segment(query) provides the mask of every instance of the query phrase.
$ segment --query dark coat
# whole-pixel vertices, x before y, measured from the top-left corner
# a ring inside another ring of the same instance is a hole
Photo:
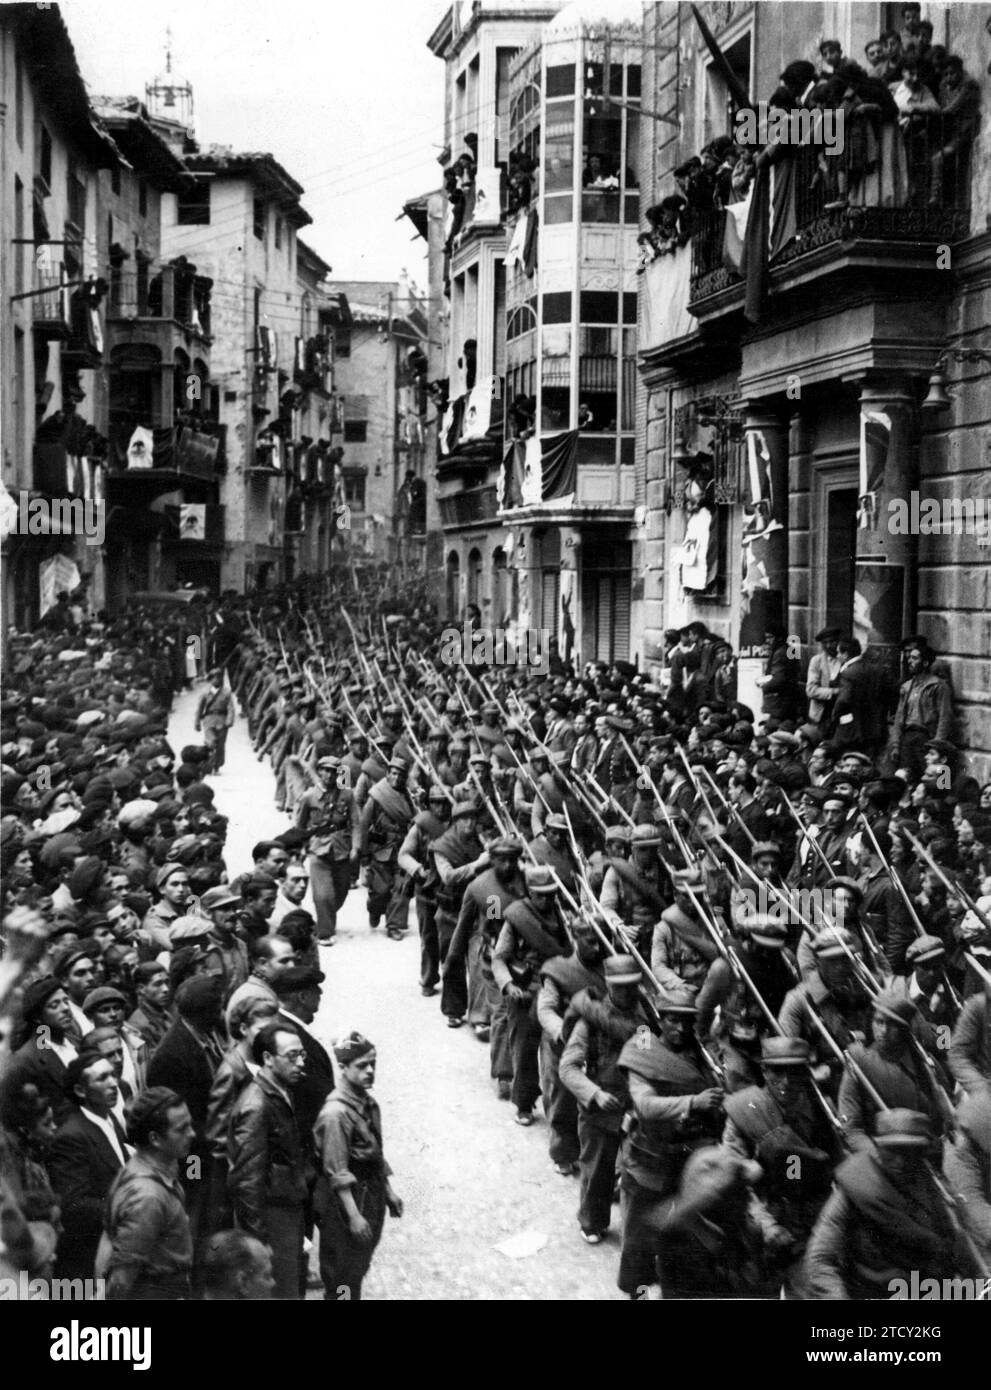
[[[317,1039],[303,1029],[297,1027],[294,1019],[280,1011],[280,1018],[297,1031],[306,1054],[304,1075],[301,1080],[293,1089],[293,1098],[297,1122],[302,1142],[308,1151],[312,1144],[313,1127],[325,1100],[336,1085],[331,1057]]]
[[[166,1086],[177,1092],[188,1105],[199,1144],[204,1140],[210,1091],[215,1069],[206,1052],[181,1019],[174,1023],[157,1048],[148,1069],[147,1083],[149,1087]]]
[[[60,1199],[63,1230],[58,1243],[57,1275],[66,1278],[93,1278],[96,1255],[102,1231],[105,1200],[115,1177],[123,1165],[104,1134],[76,1108],[66,1119],[55,1136],[48,1156],[47,1165],[52,1184]],[[125,1138],[115,1119],[111,1117],[122,1146]]]
[[[230,1162],[229,1187],[238,1227],[266,1243],[270,1242],[272,1225],[279,1221],[279,1210],[299,1210],[307,1200],[309,1181],[315,1174],[315,1164],[305,1162],[294,1111],[274,1084],[263,1073],[253,1080],[237,1098],[231,1118],[229,1152]]]
[[[4,1081],[4,1092],[10,1092],[29,1083],[35,1085],[52,1106],[56,1122],[60,1122],[72,1112],[72,1103],[65,1090],[66,1067],[55,1052],[50,1048],[39,1047],[37,1036],[32,1035],[15,1053]]]

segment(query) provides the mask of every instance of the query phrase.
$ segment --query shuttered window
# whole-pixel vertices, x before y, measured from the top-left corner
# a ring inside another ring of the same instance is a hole
[[[582,575],[582,616],[583,660],[629,660],[630,644],[631,581],[630,568],[632,556],[630,543],[621,543],[611,548],[589,545],[585,554]]]

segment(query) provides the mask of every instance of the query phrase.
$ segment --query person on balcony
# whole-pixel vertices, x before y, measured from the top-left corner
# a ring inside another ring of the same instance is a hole
[[[583,188],[602,191],[618,191],[620,185],[618,175],[611,170],[603,156],[597,153],[591,153],[583,175]]]
[[[819,46],[820,62],[819,80],[826,79],[835,74],[842,63],[846,62],[843,55],[842,46],[839,40],[831,38],[822,41]]]
[[[945,60],[938,98],[943,120],[941,142],[931,158],[930,205],[953,204],[962,191],[966,172],[966,155],[977,131],[981,96],[978,81],[966,74],[962,59],[956,55],[948,55]]]

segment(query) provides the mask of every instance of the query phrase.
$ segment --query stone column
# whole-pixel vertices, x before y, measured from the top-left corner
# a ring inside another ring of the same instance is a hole
[[[865,650],[869,646],[896,671],[901,638],[912,630],[915,622],[918,542],[917,527],[891,529],[894,503],[903,504],[896,511],[913,513],[911,493],[918,490],[918,458],[914,399],[908,382],[897,377],[884,381],[862,382],[860,401],[860,506],[856,544],[853,631]]]
[[[764,638],[768,629],[780,626],[788,631],[788,533],[789,511],[788,480],[788,427],[782,419],[756,402],[746,410],[747,478],[744,496],[760,505],[757,516],[744,518],[743,544],[745,571],[742,583],[738,678],[739,699],[756,710],[763,706],[757,679],[763,672]],[[748,534],[757,537],[748,541]]]

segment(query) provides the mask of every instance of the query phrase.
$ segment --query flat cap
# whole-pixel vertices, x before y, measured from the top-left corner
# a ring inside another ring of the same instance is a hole
[[[83,1012],[88,1016],[99,1007],[109,1003],[116,1003],[127,1009],[128,1001],[123,993],[119,990],[110,986],[101,986],[87,993],[82,1005]]]
[[[813,951],[819,959],[830,959],[852,955],[857,956],[861,954],[859,944],[852,934],[843,928],[827,927],[817,933],[812,942]]]
[[[656,825],[644,823],[632,827],[630,834],[630,845],[643,847],[658,846],[663,842]]]
[[[656,1003],[657,1012],[661,1014],[674,1014],[693,1015],[697,1014],[697,1009],[694,992],[687,988],[680,988],[661,992],[657,998]]]
[[[548,893],[555,893],[559,890],[556,877],[551,868],[545,865],[528,865],[525,870],[525,879],[527,890]]]
[[[876,1118],[874,1139],[877,1145],[884,1148],[892,1148],[896,1147],[922,1149],[928,1148],[933,1141],[931,1122],[927,1114],[902,1108],[893,1108],[879,1113]]]
[[[762,857],[771,856],[781,859],[782,853],[780,846],[774,841],[767,840],[765,841],[757,841],[752,848],[751,853],[751,859],[755,860]]]
[[[872,1005],[873,1009],[889,1020],[906,1029],[911,1029],[917,1015],[917,1008],[911,1000],[892,989],[888,988],[881,991],[875,998]]]
[[[523,853],[523,844],[518,840],[507,836],[498,838],[490,843],[488,847],[489,856],[521,857]]]
[[[180,873],[187,874],[187,870],[186,866],[180,863],[170,862],[165,864],[158,869],[155,875],[155,887],[160,891],[165,887],[168,882],[175,874]]]
[[[168,930],[169,944],[174,947],[204,940],[210,936],[213,927],[209,920],[195,915],[185,915],[174,920]]]
[[[944,943],[937,936],[925,934],[912,941],[905,951],[905,961],[913,966],[928,964],[946,958],[946,949]]]
[[[63,988],[62,981],[53,974],[49,974],[34,981],[26,987],[23,993],[21,1009],[24,1019],[29,1022],[33,1020],[48,1001],[54,994]]]
[[[641,972],[634,957],[626,954],[617,954],[606,957],[604,961],[604,971],[606,983],[619,984],[636,984],[641,982]]]
[[[812,1052],[809,1043],[799,1038],[776,1036],[764,1038],[761,1047],[761,1062],[764,1067],[776,1068],[809,1067]]]

